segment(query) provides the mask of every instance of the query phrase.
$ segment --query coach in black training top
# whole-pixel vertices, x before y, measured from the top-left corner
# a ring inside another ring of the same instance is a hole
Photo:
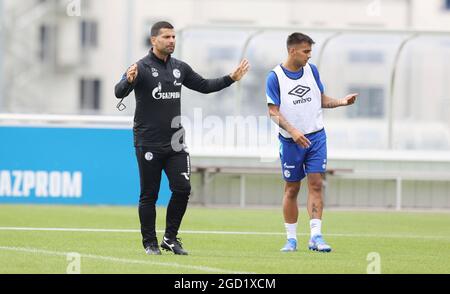
[[[156,236],[155,228],[156,212],[155,206],[159,192],[162,170],[164,170],[169,180],[169,184],[172,194],[167,210],[165,234],[160,247],[176,254],[188,255],[177,236],[180,225],[186,209],[191,189],[190,182],[190,160],[183,139],[183,130],[180,123],[181,109],[180,97],[182,85],[199,92],[206,93],[217,92],[240,80],[248,70],[249,65],[247,60],[243,60],[238,67],[232,74],[216,79],[204,79],[187,64],[170,56],[175,50],[175,33],[172,25],[167,22],[158,22],[151,28],[151,38],[152,48],[148,55],[129,68],[115,88],[116,97],[122,99],[134,90],[136,99],[136,107],[134,121],[134,141],[139,168],[141,189],[139,205],[139,214],[143,244],[147,254],[161,254]]]

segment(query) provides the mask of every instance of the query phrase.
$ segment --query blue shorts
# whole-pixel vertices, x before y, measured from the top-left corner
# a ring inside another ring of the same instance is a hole
[[[297,144],[290,138],[285,138],[279,134],[280,144],[280,156],[282,167],[283,177],[286,182],[297,182],[303,179],[308,173],[325,173],[327,164],[327,156],[326,133],[324,129],[322,130],[311,134],[307,134],[306,137],[310,140],[311,144],[309,148],[304,148]]]

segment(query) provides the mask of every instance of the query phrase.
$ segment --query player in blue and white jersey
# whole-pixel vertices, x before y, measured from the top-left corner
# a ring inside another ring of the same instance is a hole
[[[297,251],[297,233],[298,209],[297,198],[300,188],[301,180],[307,176],[308,190],[307,208],[310,219],[311,236],[308,249],[323,252],[330,252],[331,248],[323,239],[321,229],[323,207],[322,190],[322,176],[326,172],[327,160],[327,154],[326,135],[323,122],[322,113],[322,108],[333,108],[355,104],[358,94],[351,94],[342,99],[334,99],[324,94],[324,89],[316,66],[308,62],[311,57],[313,41],[309,36],[297,32],[290,35],[287,40],[288,57],[285,62],[275,67],[268,75],[266,87],[267,102],[270,116],[279,126],[280,154],[283,177],[285,181],[285,190],[283,200],[283,212],[287,237],[287,241],[281,252]]]

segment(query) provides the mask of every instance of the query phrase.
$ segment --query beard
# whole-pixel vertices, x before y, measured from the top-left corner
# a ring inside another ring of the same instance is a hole
[[[175,45],[173,48],[167,47],[162,50],[164,53],[168,55],[173,53],[175,50]]]

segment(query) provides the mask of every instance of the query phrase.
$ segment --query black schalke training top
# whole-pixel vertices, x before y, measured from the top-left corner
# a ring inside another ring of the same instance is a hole
[[[138,70],[138,74],[134,82],[131,85],[127,80],[125,72],[120,82],[115,87],[115,94],[118,99],[128,96],[131,91],[135,90],[136,106],[134,121],[134,143],[136,147],[147,146],[166,146],[171,144],[171,140],[173,135],[182,128],[180,122],[173,129],[171,126],[173,118],[181,116],[181,87],[183,85],[190,89],[203,93],[217,92],[229,86],[234,82],[229,75],[215,79],[205,79],[198,74],[187,64],[170,56],[169,55],[166,62],[158,58],[151,50],[147,56],[137,62]]]

